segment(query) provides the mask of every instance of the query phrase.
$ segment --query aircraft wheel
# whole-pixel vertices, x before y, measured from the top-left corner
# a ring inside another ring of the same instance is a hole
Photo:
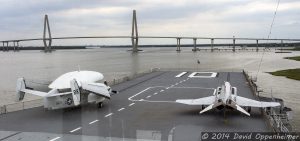
[[[98,104],[98,108],[102,108],[103,106],[103,102],[99,102]]]
[[[206,106],[202,105],[202,110],[206,108],[204,107]]]
[[[247,107],[249,108],[247,110],[249,114],[251,111],[251,107]]]

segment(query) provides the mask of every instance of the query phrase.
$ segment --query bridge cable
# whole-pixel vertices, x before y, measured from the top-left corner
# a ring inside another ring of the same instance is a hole
[[[272,32],[272,29],[274,24],[275,18],[277,14],[278,9],[280,2],[280,0],[278,0],[275,12],[274,13],[273,18],[271,23],[270,28],[267,39],[271,39],[270,38]],[[266,47],[264,50],[260,61],[258,70],[256,74],[256,79],[257,79],[259,71],[260,71],[261,66],[265,52]],[[267,44],[268,42],[270,40],[267,40]]]

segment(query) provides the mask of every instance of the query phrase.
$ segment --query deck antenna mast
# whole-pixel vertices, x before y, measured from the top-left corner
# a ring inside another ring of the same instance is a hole
[[[272,24],[271,22],[269,33],[267,38],[268,40],[270,38],[272,31],[273,26],[277,12],[280,2],[280,0],[278,0],[278,1],[275,12],[274,13],[273,19],[272,20]],[[260,61],[258,70],[256,74],[256,78],[258,78],[258,74],[260,70],[263,59],[265,52],[266,46],[265,49],[264,48],[263,53]],[[266,41],[268,42],[269,40]]]
[[[80,73],[80,65],[78,65],[78,70]]]

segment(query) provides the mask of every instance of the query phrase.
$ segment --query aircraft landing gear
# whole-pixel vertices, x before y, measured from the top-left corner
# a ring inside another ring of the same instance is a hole
[[[98,108],[102,108],[103,106],[103,102],[99,102],[98,104]]]
[[[206,108],[203,104],[202,106],[202,110]]]
[[[251,107],[248,107],[247,110],[248,113],[252,112],[251,111]]]

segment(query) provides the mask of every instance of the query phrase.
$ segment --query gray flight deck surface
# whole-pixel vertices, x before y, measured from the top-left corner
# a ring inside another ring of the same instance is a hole
[[[162,72],[158,71],[114,86],[112,88],[120,92],[112,96],[110,101],[105,101],[103,108],[98,109],[95,104],[91,104],[75,108],[48,111],[41,107],[0,115],[0,141],[5,140],[89,140],[134,140],[138,139],[155,140],[172,140],[176,141],[189,140],[199,140],[202,131],[253,131],[257,132],[262,131],[271,131],[259,108],[252,108],[251,116],[249,117],[237,111],[231,110],[227,110],[224,118],[224,112],[215,109],[199,115],[202,106],[192,106],[175,103],[175,99],[183,99],[198,98],[212,95],[215,88],[223,84],[227,77],[227,72],[218,73],[217,77],[213,78],[193,78],[187,77],[193,72],[189,72],[181,77],[174,77],[182,72]],[[231,85],[237,87],[238,95],[249,98],[255,99],[245,78],[242,72],[230,72],[230,79]]]

